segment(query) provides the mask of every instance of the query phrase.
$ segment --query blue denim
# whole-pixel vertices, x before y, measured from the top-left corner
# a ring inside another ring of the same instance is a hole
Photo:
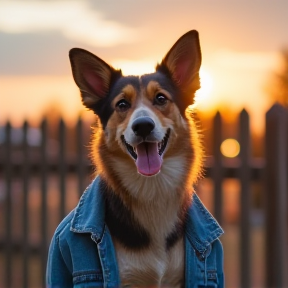
[[[99,188],[100,181],[100,177],[96,177],[95,179],[85,191],[80,200],[77,206],[60,224],[56,230],[50,245],[47,267],[46,282],[48,288],[67,287],[83,288],[90,287],[99,287],[112,288],[121,287],[115,251],[110,233],[105,223],[105,201]],[[188,216],[185,233],[185,288],[213,287],[224,288],[223,257],[223,251],[222,246],[218,238],[224,232],[212,216],[206,209],[194,192],[193,200],[188,212]]]

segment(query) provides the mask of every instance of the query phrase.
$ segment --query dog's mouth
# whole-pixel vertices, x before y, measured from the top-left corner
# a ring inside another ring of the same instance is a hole
[[[146,176],[151,176],[155,175],[159,173],[162,165],[163,160],[162,158],[168,142],[170,134],[170,129],[168,129],[164,137],[161,142],[142,142],[134,147],[128,143],[125,139],[124,135],[121,136],[121,139],[131,157],[134,159],[139,173]]]

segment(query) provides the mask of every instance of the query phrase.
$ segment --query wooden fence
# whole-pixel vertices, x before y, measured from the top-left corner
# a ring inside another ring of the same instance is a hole
[[[6,288],[15,287],[45,287],[45,273],[48,247],[51,237],[56,226],[76,203],[88,182],[92,169],[87,158],[87,144],[89,140],[87,134],[87,128],[80,119],[73,131],[73,140],[67,140],[68,127],[60,120],[56,137],[54,131],[48,131],[47,120],[43,120],[40,127],[34,131],[26,121],[21,128],[17,130],[21,137],[17,136],[13,127],[8,122],[0,131],[0,287]],[[288,245],[287,233],[288,221],[288,200],[287,196],[288,190],[287,182],[288,174],[288,128],[287,111],[281,106],[276,104],[266,113],[265,155],[260,161],[256,161],[251,155],[251,139],[248,114],[244,109],[240,114],[238,139],[241,149],[237,161],[228,165],[220,151],[220,146],[223,140],[223,123],[220,113],[217,113],[213,121],[213,156],[206,164],[206,177],[213,180],[214,194],[214,216],[223,225],[223,179],[232,178],[239,179],[241,187],[240,200],[240,256],[239,287],[252,288],[251,277],[253,273],[251,266],[251,213],[252,209],[251,190],[251,181],[261,182],[264,188],[261,192],[265,200],[263,211],[265,218],[265,241],[266,245],[263,252],[265,256],[265,278],[263,282],[267,288],[278,287],[288,287],[287,273]],[[54,142],[49,138],[54,133]],[[72,144],[73,152],[68,152]]]

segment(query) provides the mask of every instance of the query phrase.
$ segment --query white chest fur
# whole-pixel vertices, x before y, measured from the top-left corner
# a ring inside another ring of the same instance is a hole
[[[178,288],[183,287],[184,281],[184,248],[183,239],[181,239],[171,248],[167,251],[163,248],[165,245],[158,245],[161,243],[154,243],[148,248],[144,250],[136,251],[127,250],[120,244],[115,241],[115,245],[122,287],[146,287],[150,286],[157,287],[173,287]]]
[[[179,288],[184,287],[184,270],[185,272],[184,242],[182,238],[166,250],[166,241],[168,236],[174,231],[177,224],[181,222],[180,216],[183,209],[182,203],[183,199],[180,195],[184,192],[183,178],[175,172],[180,170],[178,166],[184,161],[181,157],[176,159],[166,159],[166,166],[164,166],[160,174],[152,178],[145,178],[131,172],[129,176],[136,180],[132,181],[125,181],[125,174],[121,178],[127,189],[133,196],[140,200],[131,203],[129,208],[136,220],[149,234],[151,240],[148,247],[138,250],[128,249],[115,239],[113,239],[116,252],[122,287],[138,287],[169,288],[167,287]],[[173,166],[177,165],[177,169]],[[168,169],[172,167],[176,169]]]

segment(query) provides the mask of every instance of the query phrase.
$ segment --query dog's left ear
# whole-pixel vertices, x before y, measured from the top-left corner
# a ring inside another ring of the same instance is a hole
[[[95,55],[83,49],[78,48],[74,48],[70,50],[69,55],[73,76],[76,83],[80,90],[83,104],[88,108],[93,110],[97,115],[98,111],[97,106],[107,95],[112,84],[122,75],[121,70],[116,70],[109,65],[101,59]]]
[[[194,94],[196,90],[200,89],[199,71],[201,64],[201,52],[198,32],[196,30],[192,30],[183,35],[173,46],[169,51],[162,61],[161,64],[156,67],[156,71],[164,71],[168,69],[169,73],[177,87],[186,95],[186,98],[190,95],[190,99],[185,100],[191,103],[186,103],[186,107],[193,103]]]

